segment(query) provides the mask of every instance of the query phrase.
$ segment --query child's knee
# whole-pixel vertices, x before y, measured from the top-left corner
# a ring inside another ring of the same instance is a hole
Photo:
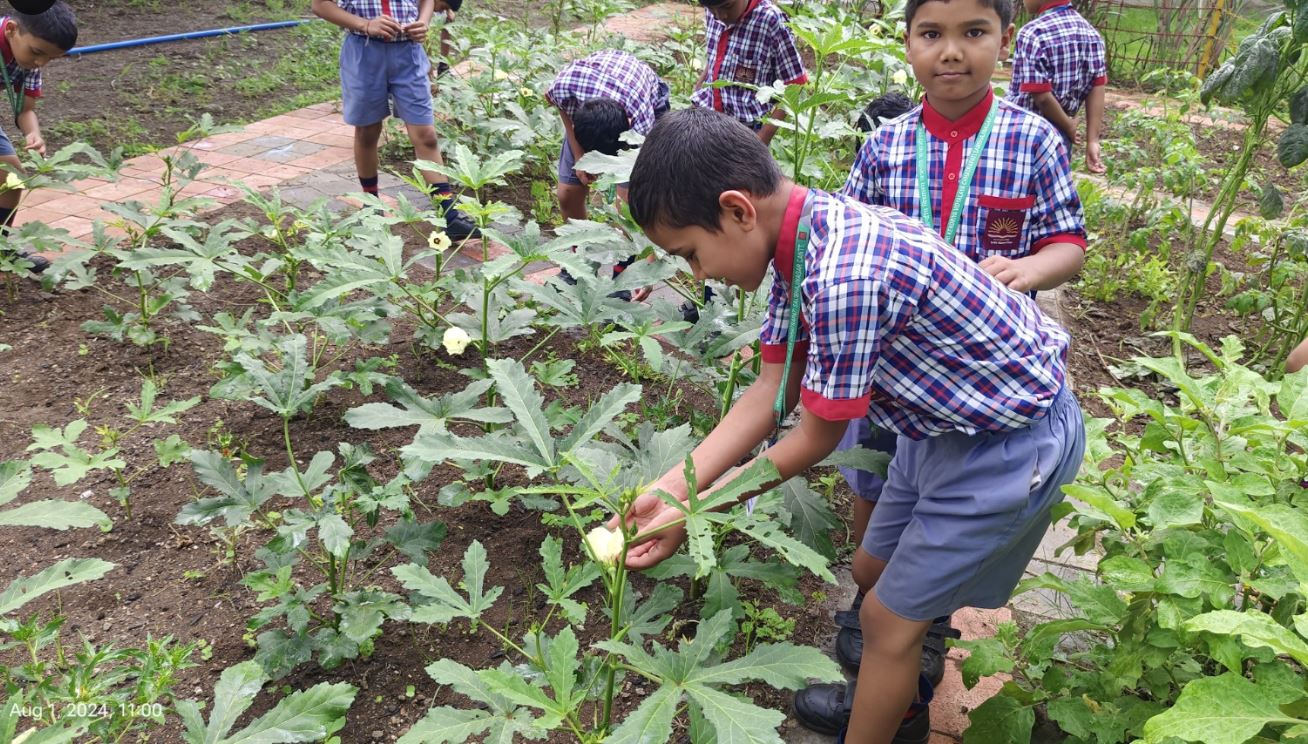
[[[355,127],[355,131],[354,138],[356,143],[369,147],[376,147],[379,142],[382,129],[382,122],[373,125],[361,126]]]
[[[855,552],[852,564],[852,574],[855,582],[861,591],[868,592],[874,587],[885,566],[885,561],[872,557],[861,545]]]
[[[860,623],[863,635],[865,655],[869,654],[884,659],[910,658],[918,654],[930,621],[911,621],[897,615],[884,606],[874,593],[869,593],[864,600],[860,609]]]
[[[409,135],[412,143],[416,149],[425,150],[435,150],[438,146],[438,140],[434,127],[409,127]]]

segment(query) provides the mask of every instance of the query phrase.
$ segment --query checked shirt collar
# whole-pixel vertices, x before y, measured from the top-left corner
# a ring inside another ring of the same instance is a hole
[[[1055,0],[1052,2],[1046,3],[1040,7],[1036,14],[1038,16],[1043,14],[1047,11],[1063,7],[1070,7],[1071,4],[1070,0]]]
[[[809,189],[796,184],[792,186],[774,253],[774,265],[779,276],[789,285],[792,279],[793,265],[798,227]]]

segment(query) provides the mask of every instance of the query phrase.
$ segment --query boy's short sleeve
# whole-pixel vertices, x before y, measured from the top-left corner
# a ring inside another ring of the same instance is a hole
[[[865,416],[869,407],[873,369],[880,353],[881,324],[898,311],[884,302],[877,282],[867,279],[852,279],[823,287],[811,303],[812,331],[807,358],[808,362],[801,390],[801,401],[807,410],[828,421],[850,420]]]
[[[580,107],[580,102],[568,89],[563,83],[565,73],[561,73],[550,86],[545,93],[546,100],[571,118]]]
[[[841,193],[866,204],[884,206],[888,206],[884,191],[877,179],[876,172],[878,157],[878,129],[869,134],[863,145],[860,147]]]
[[[1103,86],[1107,84],[1106,51],[1104,42],[1101,36],[1097,36],[1093,61],[1093,74],[1092,87]]]
[[[770,289],[765,317],[760,332],[760,350],[763,361],[769,363],[784,363],[789,329],[790,303],[790,285],[774,269],[772,273],[772,284]],[[797,335],[796,358],[801,358],[807,353],[809,333],[806,324],[801,321]]]
[[[1049,135],[1043,138],[1035,164],[1034,183],[1035,202],[1031,210],[1032,251],[1036,252],[1048,244],[1067,242],[1086,248],[1086,235],[1082,206],[1073,180],[1068,154],[1061,137],[1050,128]]]
[[[1032,33],[1019,33],[1014,47],[1014,62],[1011,83],[1021,93],[1034,93],[1051,92],[1054,76],[1048,55],[1042,53],[1038,37]]]
[[[39,70],[27,71],[24,77],[24,93],[27,97],[38,98],[42,97],[42,77],[40,69]]]
[[[783,21],[777,23],[772,35],[772,48],[774,52],[775,78],[789,84],[805,84],[808,80],[802,58],[798,50],[792,31]],[[767,80],[759,83],[769,83],[773,80]]]

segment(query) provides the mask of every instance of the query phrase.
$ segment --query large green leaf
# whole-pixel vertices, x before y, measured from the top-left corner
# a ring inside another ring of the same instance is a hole
[[[504,462],[522,465],[530,469],[543,470],[553,466],[552,452],[549,457],[542,457],[537,450],[516,438],[498,433],[478,438],[464,438],[446,433],[418,434],[413,442],[401,448],[403,458],[432,463],[442,463],[448,460],[477,462],[481,461]]]
[[[748,681],[761,680],[773,687],[781,689],[799,689],[808,684],[809,680],[832,682],[843,679],[843,673],[835,662],[816,648],[781,643],[777,644],[761,644],[743,657],[715,666],[702,668],[689,676],[686,682],[708,685],[720,685],[741,684]]]
[[[202,738],[193,740],[193,744],[215,744],[221,742],[239,717],[253,702],[256,695],[269,678],[257,662],[248,661],[227,668],[222,673],[214,689],[214,702],[207,727]]]
[[[642,388],[638,385],[622,383],[602,395],[599,400],[592,404],[586,412],[560,444],[559,449],[563,452],[569,452],[589,441],[607,426],[630,405],[639,400]]]
[[[1174,738],[1211,744],[1242,744],[1259,733],[1269,723],[1305,723],[1280,711],[1280,706],[1289,701],[1283,692],[1270,687],[1261,687],[1239,675],[1229,672],[1216,677],[1202,677],[1187,684],[1172,708],[1146,722],[1144,728],[1145,741],[1151,744]]]
[[[662,744],[671,738],[671,724],[681,699],[681,689],[674,686],[659,686],[655,692],[644,700],[636,710],[629,714],[615,730],[604,739],[605,744]]]
[[[776,730],[785,719],[785,715],[779,711],[762,708],[743,698],[705,686],[696,685],[687,688],[687,692],[700,707],[706,719],[712,727],[718,742],[733,744],[782,744],[782,740]]]
[[[841,527],[843,523],[820,494],[810,488],[802,477],[788,479],[781,487],[785,506],[791,517],[789,526],[797,539],[820,553],[829,560],[834,560],[836,556],[831,536],[833,530]]]
[[[969,713],[970,725],[964,732],[963,740],[964,744],[1029,744],[1036,716],[1032,708],[1011,697],[1004,695],[998,695],[987,700]]]
[[[112,525],[112,520],[98,508],[86,503],[56,500],[43,500],[25,504],[5,511],[0,511],[0,526],[28,526],[62,530],[72,528],[82,528],[97,525],[106,528]]]
[[[487,361],[487,371],[495,382],[497,391],[522,428],[528,438],[535,446],[541,460],[549,466],[555,465],[555,445],[544,411],[545,407],[544,400],[535,387],[535,383],[518,360],[493,359]]]
[[[0,615],[13,612],[37,597],[51,591],[83,582],[98,579],[116,565],[96,558],[71,558],[60,561],[30,577],[20,577],[11,582],[0,595]]]
[[[346,422],[354,428],[377,429],[418,425],[418,434],[444,432],[449,420],[463,420],[487,423],[509,423],[512,419],[510,412],[502,407],[480,407],[482,396],[495,383],[492,379],[474,381],[461,391],[434,398],[424,398],[408,385],[397,380],[386,384],[386,392],[399,406],[383,403],[369,403],[348,410],[345,415]]]
[[[295,692],[280,701],[275,708],[253,722],[243,730],[224,740],[221,744],[271,744],[285,742],[312,742],[322,740],[339,728],[356,694],[356,688],[348,683],[327,683],[323,682],[303,691]]]
[[[738,521],[734,524],[739,530],[758,542],[777,551],[785,560],[793,565],[806,569],[829,583],[835,583],[835,577],[829,570],[827,558],[798,540],[786,534],[777,523],[766,520],[755,519]]]
[[[392,568],[392,572],[406,588],[417,593],[431,601],[414,606],[410,619],[415,622],[434,623],[445,623],[457,617],[464,617],[474,621],[501,595],[503,587],[493,587],[487,591],[482,591],[488,563],[485,549],[479,541],[473,541],[466,550],[463,560],[464,578],[461,585],[469,592],[466,599],[451,586],[445,577],[435,577],[425,567],[415,564],[408,564]]]
[[[1291,656],[1301,664],[1308,664],[1308,644],[1294,632],[1278,624],[1269,616],[1258,611],[1239,612],[1228,610],[1219,610],[1196,616],[1185,623],[1185,628],[1190,631],[1205,631],[1219,635],[1238,636],[1248,647],[1265,647],[1273,649],[1277,654]]]
[[[448,707],[431,708],[424,717],[417,722],[398,740],[396,744],[462,744],[496,724],[498,717],[484,710],[465,710]]]
[[[31,478],[31,466],[25,461],[5,461],[0,463],[0,505],[10,502],[30,484]]]
[[[1290,568],[1301,582],[1308,582],[1308,517],[1302,510],[1281,504],[1259,505],[1239,504],[1228,500],[1214,499],[1214,504],[1257,525],[1274,538],[1281,547]]]

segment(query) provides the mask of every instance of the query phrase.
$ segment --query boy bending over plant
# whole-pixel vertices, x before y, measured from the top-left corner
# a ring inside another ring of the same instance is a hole
[[[874,578],[859,612],[865,640],[857,690],[842,701],[853,710],[845,737],[853,743],[927,742],[930,686],[920,675],[921,643],[933,619],[965,606],[998,607],[1006,603],[1049,524],[1051,510],[1080,468],[1085,438],[1079,404],[1065,384],[1068,335],[1024,294],[1013,292],[916,220],[889,209],[798,186],[782,177],[767,148],[749,128],[715,111],[692,109],[665,115],[646,139],[631,175],[630,213],[657,246],[686,260],[699,279],[714,278],[754,291],[771,267],[774,279],[761,335],[762,371],[720,423],[691,454],[698,483],[722,487],[727,471],[775,432],[793,405],[803,403],[799,425],[762,453],[786,480],[819,462],[836,447],[850,420],[865,417],[898,434],[896,458],[855,560],[855,569]],[[681,467],[663,474],[623,517],[640,531],[625,560],[629,568],[646,569],[670,557],[686,538],[681,511],[666,500],[690,498]]]

